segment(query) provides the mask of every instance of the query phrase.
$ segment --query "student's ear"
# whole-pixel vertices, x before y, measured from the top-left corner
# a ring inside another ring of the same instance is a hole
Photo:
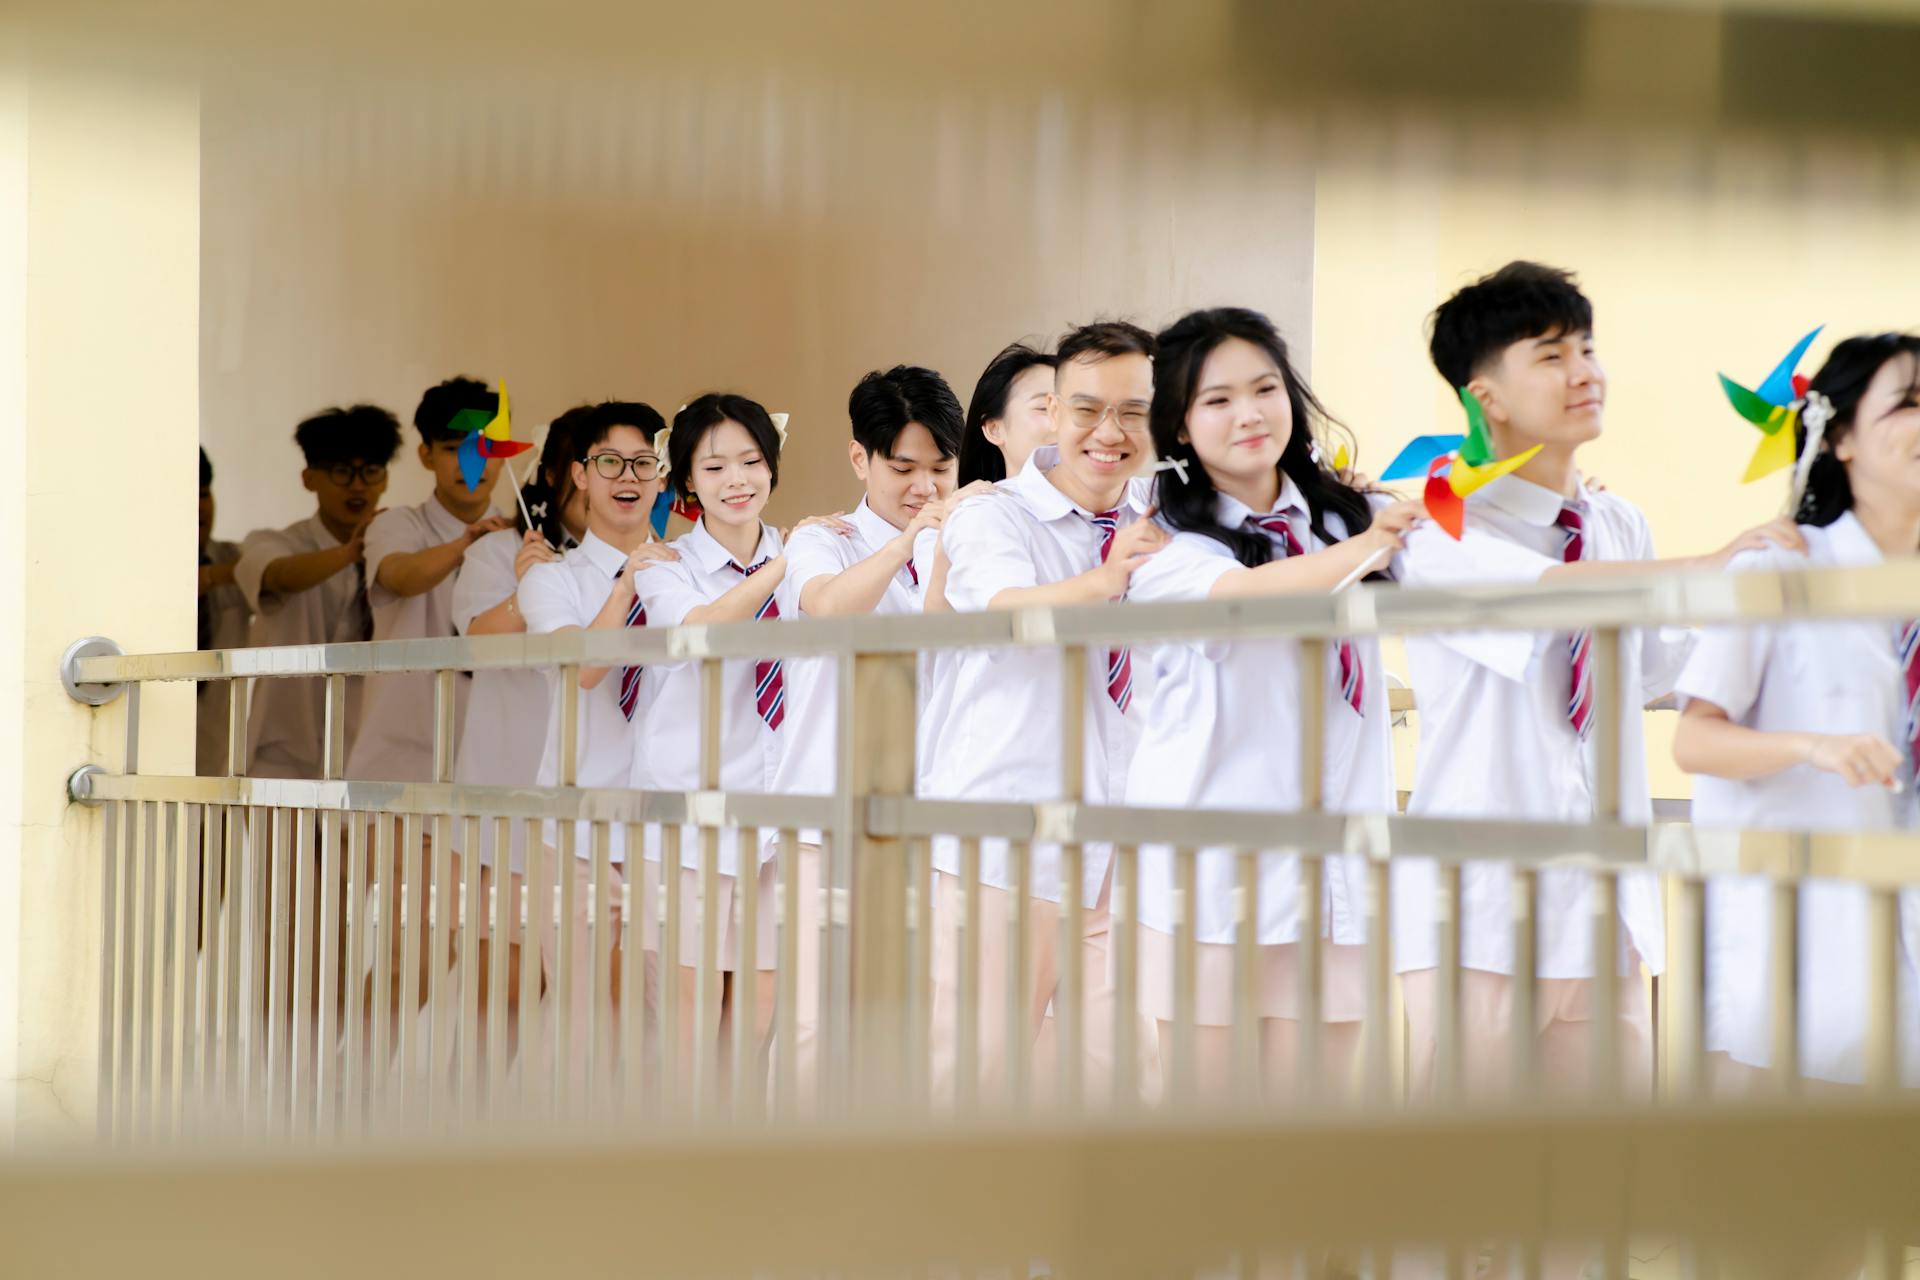
[[[574,489],[584,496],[587,492],[587,471],[584,463],[576,460],[569,464],[571,478]]]
[[[982,432],[984,439],[998,447],[1003,447],[1005,443],[1005,430],[1001,420],[996,418],[987,420],[982,423]]]
[[[417,446],[417,456],[422,466],[429,469],[433,468],[432,450],[429,444],[424,441]]]
[[[317,471],[313,468],[303,468],[301,472],[301,479],[303,488],[310,493],[317,493]]]
[[[848,448],[849,462],[857,478],[864,484],[868,479],[870,460],[867,450],[856,440],[850,440]]]
[[[1486,378],[1476,377],[1463,388],[1478,401],[1489,423],[1505,424],[1508,418],[1496,389]]]

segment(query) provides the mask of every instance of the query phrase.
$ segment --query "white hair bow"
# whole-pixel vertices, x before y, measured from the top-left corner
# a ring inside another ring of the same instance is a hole
[[[769,414],[780,444],[783,450],[787,442],[789,414],[784,412],[778,412]],[[670,423],[656,437],[654,444],[657,453],[664,458],[668,455],[668,447],[674,426]],[[676,410],[675,418],[688,407],[684,404]]]

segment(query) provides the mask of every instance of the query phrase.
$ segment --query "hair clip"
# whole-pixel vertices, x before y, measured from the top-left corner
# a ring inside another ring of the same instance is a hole
[[[548,503],[544,500],[540,502],[531,504],[526,511],[531,520],[544,520],[548,513]]]
[[[1188,464],[1186,460],[1181,458],[1167,458],[1157,461],[1153,468],[1153,472],[1174,471],[1183,485],[1190,483],[1187,470]]]
[[[784,449],[788,436],[788,428],[789,414],[784,412],[779,412],[768,415],[776,431],[781,447]]]

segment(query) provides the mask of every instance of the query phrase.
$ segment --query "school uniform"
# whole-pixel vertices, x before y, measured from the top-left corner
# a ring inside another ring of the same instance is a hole
[[[1708,629],[1679,678],[1678,693],[1722,708],[1733,722],[1764,732],[1876,735],[1909,754],[1902,793],[1877,786],[1851,787],[1843,778],[1804,763],[1766,777],[1742,780],[1696,775],[1691,818],[1704,837],[1717,828],[1888,831],[1920,827],[1906,717],[1909,685],[1898,647],[1901,620],[1849,620]],[[1858,885],[1816,879],[1800,891],[1798,930],[1798,1055],[1801,1075],[1846,1085],[1863,1083],[1867,992],[1867,891]],[[1769,951],[1770,885],[1761,877],[1728,876],[1707,883],[1707,1047],[1751,1068],[1770,1068]],[[1728,568],[1733,572],[1872,565],[1882,562],[1878,547],[1850,511],[1826,527],[1802,525],[1806,555],[1770,548],[1740,553]],[[1920,1085],[1920,890],[1908,888],[1901,896],[1899,1043],[1907,1083]]]
[[[1418,767],[1408,810],[1411,815],[1586,822],[1597,818],[1594,803],[1596,718],[1612,711],[1592,703],[1592,665],[1582,663],[1585,733],[1574,725],[1575,660],[1567,632],[1484,631],[1410,635],[1405,644],[1419,704]],[[1395,576],[1409,587],[1531,583],[1567,560],[1652,560],[1653,542],[1644,516],[1625,499],[1581,485],[1570,504],[1554,491],[1509,474],[1467,499],[1465,535],[1459,542],[1429,523],[1408,535]],[[1463,1030],[1470,1078],[1493,1086],[1506,1076],[1512,937],[1508,868],[1496,863],[1467,863],[1462,869]],[[1591,875],[1557,867],[1538,873],[1536,1028],[1547,1070],[1562,1062],[1558,1043],[1585,1033],[1592,972]],[[1429,1084],[1434,1042],[1437,869],[1413,850],[1395,860],[1393,926],[1396,963],[1404,975],[1415,1088]],[[1690,633],[1655,630],[1622,633],[1619,670],[1626,697],[1618,715],[1620,817],[1643,824],[1651,814],[1640,707],[1669,691],[1692,642]],[[1633,1086],[1650,1077],[1650,1023],[1638,963],[1658,974],[1664,967],[1663,921],[1657,878],[1646,872],[1628,872],[1619,879],[1621,1036]]]
[[[245,537],[235,571],[235,582],[253,615],[248,641],[252,647],[359,642],[371,636],[371,621],[364,594],[362,566],[353,564],[306,591],[285,595],[266,590],[263,579],[267,566],[278,559],[341,546],[317,514],[280,530],[258,530]],[[247,731],[246,774],[256,777],[318,779],[324,768],[325,680],[316,676],[252,680]],[[345,745],[350,751],[357,737],[364,691],[361,677],[347,678]]]
[[[800,658],[784,664],[787,705],[773,787],[780,794],[827,796],[837,789],[838,671],[834,658]],[[776,595],[782,618],[806,617],[800,601],[807,585],[819,579],[835,577],[874,556],[902,532],[872,510],[864,498],[847,518],[850,534],[817,524],[796,529],[786,543],[787,569]],[[811,1097],[817,1062],[820,942],[821,831],[805,828],[797,833],[797,859],[792,871],[799,881],[796,1044],[775,1047],[775,1051],[793,1053],[799,1097]],[[916,557],[894,574],[872,614],[920,613],[935,541],[930,537],[916,538]],[[930,683],[931,653],[921,655],[918,688],[923,701]],[[917,730],[923,743],[930,727],[923,707]]]
[[[780,734],[789,717],[788,689],[783,662],[744,660],[725,661],[722,668],[720,789],[730,791],[771,793],[780,759]],[[638,714],[649,749],[635,752],[631,785],[642,790],[686,792],[700,789],[701,663],[692,660],[648,666],[640,685]],[[754,556],[742,565],[699,522],[671,544],[680,558],[650,563],[639,572],[635,584],[650,626],[679,626],[695,608],[709,605],[784,551],[779,532],[764,524]],[[772,846],[763,842],[768,833],[720,830],[717,843],[719,937],[714,944],[721,969],[737,969],[740,947],[732,925],[736,875],[761,897],[753,968],[772,969],[775,960]],[[699,900],[703,848],[700,828],[686,824],[680,834],[682,913],[679,963],[693,968],[701,963]],[[647,825],[645,858],[659,862],[665,842],[659,824]],[[777,593],[760,616],[771,621],[780,617]]]
[[[1153,646],[1135,657],[1151,664],[1155,678],[1131,711],[1139,727],[1125,802],[1138,807],[1290,811],[1299,808],[1299,646],[1288,640],[1189,640]],[[1324,662],[1322,806],[1333,813],[1384,814],[1394,811],[1394,780],[1386,679],[1377,640],[1360,638],[1327,645]],[[1327,862],[1320,903],[1323,944],[1322,1018],[1331,1022],[1356,1022],[1364,1017],[1365,862],[1345,855]],[[1199,851],[1194,922],[1197,945],[1196,1023],[1224,1027],[1232,1022],[1236,857],[1218,848]],[[1265,1017],[1298,1018],[1296,970],[1300,937],[1298,858],[1292,854],[1265,853],[1260,859],[1257,937],[1262,975],[1258,1012]],[[1140,851],[1140,978],[1141,1008],[1162,1021],[1174,1020],[1175,853],[1166,845],[1143,845]],[[1170,542],[1135,571],[1127,598],[1135,602],[1203,601],[1224,575],[1244,568],[1225,544],[1202,533],[1170,530]],[[1222,527],[1249,530],[1271,539],[1276,560],[1332,546],[1313,531],[1305,501],[1289,477],[1270,511],[1257,512],[1226,494],[1216,499],[1216,518]],[[1349,533],[1338,514],[1326,513],[1322,523],[1337,542]]]
[[[469,785],[525,785],[539,780],[552,704],[552,676],[540,670],[488,670],[474,673],[469,689],[467,715],[455,757],[454,782]],[[498,530],[479,539],[468,549],[454,583],[450,607],[453,624],[459,634],[467,635],[475,618],[517,595],[520,584],[513,570],[524,537],[518,530]],[[512,823],[510,866],[516,874],[524,867],[525,824]],[[479,853],[483,866],[494,864],[495,824],[490,820],[482,822]]]
[[[196,687],[196,774],[200,776],[224,776],[227,772],[232,682],[227,680],[201,681]],[[244,647],[248,642],[252,611],[245,594],[236,583],[226,583],[199,594],[197,604],[197,647],[203,651]],[[236,562],[242,553],[240,544],[210,540],[200,551],[201,566],[218,566]]]
[[[379,568],[389,555],[417,553],[462,537],[468,524],[431,497],[418,505],[387,510],[370,524],[365,535],[366,594],[376,640],[423,639],[455,636],[451,607],[455,576],[451,574],[430,591],[404,597],[379,584]],[[428,671],[375,675],[368,678],[364,719],[347,761],[347,777],[357,779],[424,782],[432,780],[434,722],[434,675]],[[455,676],[454,743],[459,742],[471,677],[462,671]]]
[[[568,548],[559,561],[534,564],[519,581],[517,602],[529,634],[546,634],[569,627],[585,628],[600,614],[626,565],[628,555],[591,532],[578,545]],[[577,705],[576,783],[583,788],[619,788],[629,785],[639,741],[636,699],[622,699],[621,689],[631,684],[626,667],[609,671],[594,688],[579,690]],[[551,860],[558,847],[557,823],[549,819],[543,826],[543,842],[549,854],[544,871],[549,883],[561,874],[574,876],[576,913],[572,957],[574,979],[571,1009],[575,1064],[584,1064],[586,1014],[591,997],[592,938],[586,926],[593,851],[590,823],[578,822],[574,825],[572,867],[555,867]],[[539,786],[559,785],[560,715],[557,671],[542,671],[541,719],[524,722],[517,731],[542,743],[533,776]],[[616,945],[623,943],[621,896],[625,882],[625,824],[610,824],[609,917]],[[540,922],[538,944],[544,972],[557,973],[557,937],[549,916]],[[649,1017],[656,993],[649,960],[649,977],[641,997]],[[472,713],[484,716],[486,707],[477,701]],[[646,619],[630,613],[633,625],[645,625]],[[642,669],[634,679],[644,683],[649,673]],[[558,886],[549,890],[550,900],[557,903]]]
[[[921,785],[928,798],[1034,802],[1059,797],[1061,652],[1047,649],[956,650],[940,662],[929,704],[945,708]],[[1051,446],[1037,450],[1018,474],[959,505],[944,522],[940,541],[949,561],[946,596],[955,611],[983,611],[999,592],[1070,579],[1099,565],[1112,535],[1141,516],[1132,488],[1113,512],[1089,512],[1076,505],[1046,478],[1059,453]],[[959,839],[944,835],[933,842],[933,864],[939,873],[935,904],[933,1068],[936,1097],[950,1096],[956,1069],[959,935],[964,910]],[[1098,1090],[1111,1071],[1112,982],[1107,959],[1110,848],[1088,843],[1081,883],[1063,887],[1082,901],[1086,1044],[1091,1087]],[[1083,795],[1087,804],[1107,803],[1128,737],[1122,706],[1132,695],[1138,666],[1126,651],[1095,650],[1086,654]],[[1057,954],[1062,861],[1058,845],[1038,842],[1031,849],[1031,954],[1034,985],[1026,997],[1029,1023],[1037,1033],[1057,983],[1058,965],[1077,959]],[[998,1014],[1010,958],[1001,944],[981,946],[981,1065],[988,1088],[996,1087],[1005,1059],[1005,1017]],[[1016,885],[1005,840],[980,841],[983,939],[1003,939],[1013,917]]]

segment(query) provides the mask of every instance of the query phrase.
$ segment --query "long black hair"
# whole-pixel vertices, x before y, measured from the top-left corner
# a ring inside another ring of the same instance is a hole
[[[1058,367],[1056,358],[1027,343],[1017,342],[1002,349],[992,360],[976,382],[963,425],[958,453],[956,485],[961,487],[978,480],[997,482],[1006,478],[1006,460],[999,447],[985,437],[984,428],[986,422],[1003,418],[1008,410],[1008,397],[1013,383],[1028,370],[1037,366]]]
[[[596,406],[581,405],[562,413],[550,423],[535,472],[520,489],[526,510],[532,511],[541,536],[553,547],[564,549],[571,536],[562,519],[562,512],[574,489],[571,466],[579,457],[578,438],[583,428],[596,412]],[[526,533],[526,518],[516,503],[515,522],[520,533]]]
[[[1222,526],[1217,520],[1217,490],[1186,436],[1186,422],[1207,357],[1224,342],[1237,337],[1265,351],[1281,375],[1291,411],[1292,429],[1276,469],[1292,480],[1307,504],[1312,531],[1324,542],[1336,542],[1324,523],[1328,512],[1339,515],[1350,538],[1370,527],[1372,512],[1366,497],[1343,481],[1314,456],[1315,435],[1345,434],[1292,366],[1285,341],[1266,316],[1246,308],[1215,308],[1188,313],[1159,334],[1150,423],[1154,445],[1161,460],[1185,462],[1184,468],[1161,471],[1156,488],[1160,516],[1171,528],[1203,534],[1224,544],[1244,567],[1257,567],[1272,559],[1272,543],[1264,533]]]
[[[1847,338],[1835,347],[1809,385],[1809,390],[1826,396],[1834,411],[1826,428],[1822,444],[1811,465],[1807,485],[1795,514],[1796,523],[1825,527],[1853,508],[1854,498],[1845,465],[1832,450],[1852,430],[1861,399],[1881,367],[1904,353],[1916,360],[1915,384],[1908,387],[1909,399],[1920,393],[1920,336],[1891,332]],[[1795,458],[1805,450],[1807,434],[1804,421],[1796,421]]]

